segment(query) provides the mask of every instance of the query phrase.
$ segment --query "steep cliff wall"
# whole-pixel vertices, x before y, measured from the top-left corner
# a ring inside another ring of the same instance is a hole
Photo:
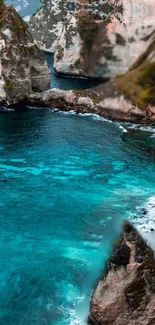
[[[124,324],[133,325],[151,325],[155,324],[155,264],[154,253],[152,250],[134,228],[127,222],[125,222],[122,233],[119,239],[113,248],[111,256],[107,264],[104,272],[93,294],[90,305],[90,312],[89,323],[92,325],[126,325]]]
[[[153,0],[143,1],[122,0],[120,5],[109,7],[109,10],[104,11],[104,7],[102,7],[102,15],[96,15],[95,11],[89,11],[85,9],[77,12],[64,24],[63,31],[59,38],[55,55],[55,68],[57,72],[80,75],[99,78],[110,78],[115,76],[120,73],[125,73],[141,53],[146,49],[149,44],[149,39],[152,32],[155,28],[155,20],[154,22],[155,9]],[[108,18],[104,17],[108,14]],[[68,39],[71,41],[68,43]]]
[[[69,24],[70,19],[73,14],[77,12],[81,9],[84,8],[96,14],[101,14],[103,17],[103,12],[107,12],[112,7],[106,1],[98,0],[71,0],[73,1],[67,0],[42,0],[42,4],[41,8],[37,12],[31,19],[30,24],[29,22],[31,32],[36,40],[39,47],[45,50],[50,52],[54,52],[56,48],[58,42],[58,38],[61,37],[63,28],[65,23]],[[69,37],[66,35],[67,39]]]
[[[0,6],[0,104],[9,104],[16,103],[22,100],[28,96],[32,90],[35,91],[40,91],[48,89],[50,86],[50,70],[47,65],[46,61],[42,52],[38,48],[34,42],[27,25],[22,19],[13,7],[9,6]]]

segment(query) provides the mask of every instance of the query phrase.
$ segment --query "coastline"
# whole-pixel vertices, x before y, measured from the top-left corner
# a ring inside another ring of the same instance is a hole
[[[107,119],[115,120],[123,122],[129,122],[141,124],[145,124],[153,121],[150,112],[146,111],[143,111],[132,106],[131,102],[125,99],[123,95],[118,95],[113,98],[109,96],[102,99],[95,89],[88,89],[85,91],[79,91],[75,90],[66,91],[54,88],[48,90],[41,93],[33,93],[29,96],[27,100],[22,103],[25,105],[27,105],[45,108],[56,108],[62,111],[74,111],[78,113],[86,114],[84,113],[96,114]]]

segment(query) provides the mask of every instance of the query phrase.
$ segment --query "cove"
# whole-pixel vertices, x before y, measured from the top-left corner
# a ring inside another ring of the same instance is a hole
[[[84,90],[88,88],[94,87],[100,84],[101,82],[101,80],[92,80],[84,78],[77,78],[69,76],[70,77],[65,76],[61,76],[57,75],[55,71],[53,66],[54,62],[54,55],[46,52],[45,55],[47,61],[49,66],[51,69],[51,88],[57,88],[65,90],[71,90],[75,89],[80,90]]]
[[[31,325],[82,324],[75,312],[75,305],[85,292],[85,285],[92,269],[91,264],[98,255],[98,249],[103,237],[102,254],[107,257],[106,241],[109,237],[114,226],[125,218],[135,221],[134,217],[138,212],[138,207],[142,207],[154,193],[154,179],[155,165],[154,138],[151,133],[143,136],[140,141],[135,135],[123,142],[122,138],[122,129],[120,125],[101,120],[96,117],[54,113],[50,110],[33,110],[28,109],[0,115],[0,185],[1,189],[0,204],[1,229],[0,244],[0,325]],[[143,215],[136,225],[145,226]]]

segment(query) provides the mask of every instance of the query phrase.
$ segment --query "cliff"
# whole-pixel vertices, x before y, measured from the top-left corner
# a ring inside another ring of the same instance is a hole
[[[155,27],[154,15],[155,15],[154,0],[134,1],[123,0],[118,2],[117,1],[117,6],[102,7],[102,11],[98,11],[96,15],[96,11],[83,9],[76,12],[64,22],[62,33],[59,37],[55,54],[55,61],[54,65],[57,72],[67,74],[80,75],[88,77],[106,79],[115,77],[118,73],[125,73],[142,52],[146,49],[149,44],[149,38]]]
[[[49,90],[40,94],[32,94],[28,99],[31,104],[47,107],[57,107],[57,109],[66,110],[73,110],[79,113],[91,113],[115,120],[127,121],[139,123],[146,123],[155,120],[155,41],[155,31],[153,31],[149,37],[149,46],[138,58],[125,74],[119,75],[107,82],[101,84],[95,88],[82,91],[75,90],[65,91],[54,89]]]
[[[54,53],[57,45],[59,37],[62,39],[61,36],[66,24],[69,25],[70,20],[72,15],[77,12],[81,9],[85,8],[85,10],[96,13],[97,16],[101,13],[102,17],[104,12],[109,12],[111,6],[107,2],[105,3],[101,0],[71,0],[73,1],[67,0],[42,0],[42,5],[40,9],[34,14],[29,23],[30,29],[40,48],[50,52]],[[70,33],[70,29],[66,34],[66,41],[70,38],[71,42]]]
[[[78,1],[50,0],[42,0],[42,6],[32,18],[30,22],[30,29],[39,47],[50,52],[55,52],[54,59],[54,66],[56,71],[61,74],[73,75],[94,78],[100,78],[105,80],[113,78],[118,74],[126,73],[130,67],[145,50],[150,45],[152,32],[155,30],[155,24],[154,17],[155,13],[154,0],[135,1],[131,0],[122,0],[118,1],[110,0],[104,2],[95,0],[91,1],[82,0]]]
[[[16,103],[23,100],[28,97],[31,91],[42,91],[48,89],[50,86],[50,70],[47,65],[46,61],[43,54],[34,42],[27,25],[22,19],[13,7],[9,6],[2,6],[1,4],[0,9],[0,105],[8,105]]]
[[[104,271],[91,298],[90,309],[89,324],[94,325],[155,325],[155,265],[154,252],[147,244],[134,228],[127,221],[123,226],[123,231],[113,248],[110,259],[108,260]]]

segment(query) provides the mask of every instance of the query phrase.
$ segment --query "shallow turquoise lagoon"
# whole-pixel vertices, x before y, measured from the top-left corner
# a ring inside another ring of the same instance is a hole
[[[103,260],[108,254],[108,246],[123,219],[137,213],[136,207],[144,205],[148,198],[154,194],[154,180],[155,164],[154,139],[150,133],[140,138],[131,137],[125,142],[121,138],[122,132],[120,125],[104,121],[87,116],[70,115],[59,113],[54,113],[50,110],[32,110],[27,110],[0,115],[0,256],[0,325],[43,325],[72,324],[83,323],[83,313],[77,315],[75,306],[82,297],[87,295],[96,279],[100,273]],[[98,250],[102,239],[102,246]]]

